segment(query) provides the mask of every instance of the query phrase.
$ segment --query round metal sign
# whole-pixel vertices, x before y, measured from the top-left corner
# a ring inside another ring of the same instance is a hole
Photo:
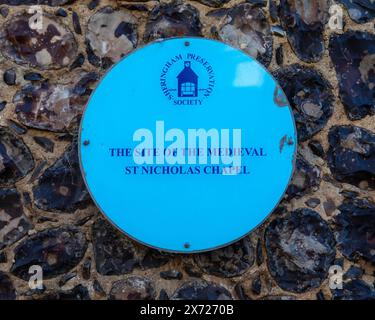
[[[135,51],[116,64],[105,76],[91,97],[82,118],[79,144],[81,167],[86,184],[94,201],[108,219],[123,232],[139,242],[158,249],[176,252],[195,252],[209,250],[227,245],[243,237],[260,224],[275,208],[283,196],[293,172],[297,141],[293,115],[283,92],[270,74],[255,60],[239,50],[218,41],[196,38],[178,38],[155,42]]]

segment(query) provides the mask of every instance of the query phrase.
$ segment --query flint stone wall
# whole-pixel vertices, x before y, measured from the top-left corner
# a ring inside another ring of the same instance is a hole
[[[374,27],[375,5],[373,1],[286,0],[274,1],[203,0],[171,2],[160,1],[58,0],[29,1],[0,0],[0,299],[367,299],[374,298],[375,230],[375,38]],[[182,35],[202,36],[220,40],[240,48],[260,61],[273,73],[284,89],[293,108],[298,128],[299,146],[296,172],[283,202],[265,223],[246,238],[226,248],[208,253],[187,256],[162,253],[142,246],[120,234],[103,218],[91,201],[81,178],[77,156],[77,128],[82,111],[93,89],[107,69],[127,53],[155,39]],[[343,10],[344,29],[340,31],[329,29],[329,7],[337,3]],[[30,265],[41,265],[44,271],[44,288],[31,290],[28,282]],[[329,268],[334,265],[343,268],[343,290],[331,290]],[[43,30],[30,28],[30,5],[42,4]]]

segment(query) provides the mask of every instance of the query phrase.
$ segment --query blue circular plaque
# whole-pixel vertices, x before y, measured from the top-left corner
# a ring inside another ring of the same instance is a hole
[[[270,74],[258,62],[241,51],[218,41],[196,38],[178,38],[155,42],[133,52],[110,69],[94,92],[85,110],[81,124],[79,152],[84,179],[94,201],[108,219],[125,234],[142,243],[158,249],[176,252],[198,252],[222,247],[242,238],[261,223],[277,205],[283,196],[293,172],[297,144],[295,124],[291,110],[283,92]]]

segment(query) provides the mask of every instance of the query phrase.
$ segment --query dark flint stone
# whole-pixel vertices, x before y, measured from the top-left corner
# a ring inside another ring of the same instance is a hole
[[[351,19],[358,23],[365,23],[371,21],[375,16],[375,2],[372,0],[340,0],[340,1],[348,10],[349,15]]]
[[[137,276],[130,276],[129,278],[117,281],[113,283],[109,296],[109,299],[118,300],[154,300],[156,295],[154,287],[150,280],[146,278]]]
[[[16,109],[17,117],[20,122],[29,127],[57,132],[67,132],[76,126],[79,117],[86,103],[91,92],[90,86],[98,80],[97,74],[92,72],[88,73],[81,72],[71,78],[75,79],[67,81],[62,80],[58,83],[50,83],[46,81],[28,84],[21,88],[16,94],[13,99]]]
[[[216,26],[212,26],[210,29],[210,31],[213,36],[213,37],[217,38],[218,36],[218,31]]]
[[[128,36],[133,37],[133,25],[130,23],[129,23],[122,21],[117,27],[114,32],[115,37],[118,38],[119,38],[124,35],[125,36],[130,35]]]
[[[344,106],[346,112],[350,120],[358,120],[370,115],[375,115],[375,35],[369,33],[354,31],[349,31],[342,34],[336,34],[331,36],[330,41],[330,56],[335,67],[337,76],[339,83],[339,88],[340,98]]]
[[[96,270],[102,275],[118,275],[131,273],[135,268],[146,269],[159,267],[169,262],[169,257],[165,254],[159,253],[158,251],[138,245],[115,229],[110,223],[103,219],[98,219],[93,225],[92,232],[94,251],[94,255],[96,263]]]
[[[222,6],[232,0],[194,0],[192,1],[196,1],[202,4],[211,7],[213,7],[217,8]]]
[[[90,296],[87,288],[80,284],[81,285],[78,285],[72,289],[68,291],[62,291],[58,293],[58,299],[56,300],[90,300]]]
[[[27,234],[27,233],[32,227],[30,223],[28,218],[24,215],[23,207],[20,195],[16,189],[6,189],[0,188],[0,249],[10,245],[17,241]]]
[[[67,272],[73,268],[82,260],[87,248],[87,241],[85,236],[79,229],[71,227],[64,227],[45,230],[34,235],[26,239],[17,246],[15,250],[14,263],[11,268],[12,273],[23,280],[28,281],[30,276],[29,271],[30,266],[35,265],[42,266],[44,279],[49,279]]]
[[[67,132],[65,133],[61,133],[56,135],[56,139],[59,141],[62,141],[73,142],[74,138],[72,133]]]
[[[77,226],[82,226],[84,225],[94,217],[93,213],[92,215],[87,215],[89,216],[83,217],[84,218],[78,220],[75,224]]]
[[[78,14],[74,11],[73,10],[72,17],[73,26],[75,33],[76,33],[80,35],[82,34],[82,31],[80,23]]]
[[[73,289],[65,291],[60,291],[49,293],[41,297],[42,300],[90,300],[90,296],[87,288],[80,284],[76,286]]]
[[[0,101],[0,111],[1,113],[2,109],[3,111],[6,106],[7,102],[6,101],[2,101],[1,103]]]
[[[323,36],[325,25],[328,21],[329,17],[329,12],[330,0],[316,0],[312,1],[308,0],[280,0],[280,20],[283,27],[286,31],[289,42],[291,45],[298,58],[306,62],[316,62],[321,59],[325,51],[324,38]]]
[[[87,40],[85,41],[86,47],[86,52],[89,63],[93,65],[94,66],[104,68],[102,69],[106,69],[108,68],[113,64],[112,61],[107,61],[109,60],[105,58],[101,59],[97,56],[95,54],[93,50],[90,45],[89,41]]]
[[[201,278],[203,274],[199,268],[198,270],[198,267],[192,264],[189,264],[184,267],[184,270],[190,277]]]
[[[368,187],[375,188],[375,135],[374,133],[362,128],[354,126],[334,126],[329,133],[329,141],[330,147],[328,153],[328,164],[333,175],[336,180],[358,186],[365,189]]]
[[[48,152],[53,153],[54,149],[54,142],[48,138],[41,136],[36,136],[32,138],[35,139],[33,140],[45,150]]]
[[[286,35],[286,33],[284,29],[280,26],[276,26],[278,25],[274,26],[271,26],[271,31],[273,35],[280,37],[285,37]]]
[[[19,135],[25,134],[27,132],[27,128],[26,128],[18,123],[14,121],[9,119],[10,120],[7,120],[8,127],[14,132]]]
[[[322,301],[322,300],[326,300],[324,295],[322,291],[319,291],[316,295],[316,299]]]
[[[333,298],[335,300],[375,300],[375,292],[373,287],[361,280],[354,280],[343,284],[343,289],[338,289],[332,290]]]
[[[38,81],[43,79],[42,75],[39,73],[33,72],[29,72],[31,73],[28,73],[24,75],[24,79],[28,81]]]
[[[241,275],[245,272],[254,264],[255,258],[255,251],[250,241],[249,237],[246,237],[241,240],[233,244],[223,248],[205,253],[194,255],[194,259],[197,264],[204,272],[221,277],[233,277]]]
[[[218,33],[220,40],[244,51],[264,65],[268,66],[272,60],[273,42],[270,26],[264,13],[263,9],[245,2],[232,8],[227,13]]]
[[[97,294],[102,295],[100,296],[105,296],[106,294],[100,283],[96,278],[93,283],[93,288]]]
[[[12,282],[9,276],[4,273],[5,272],[0,271],[0,300],[15,300],[16,298],[16,292]]]
[[[331,184],[337,187],[338,188],[342,188],[342,185],[340,184],[336,181],[334,179],[331,175],[327,174],[324,174],[322,178],[322,180]]]
[[[6,263],[7,261],[7,256],[5,252],[0,252],[0,263]]]
[[[167,38],[181,36],[201,36],[201,23],[199,17],[199,13],[197,9],[189,4],[181,3],[172,3],[168,4],[162,4],[154,8],[151,12],[146,27],[144,39],[145,42],[149,42],[161,38]]]
[[[232,297],[229,291],[223,287],[217,284],[211,282],[207,282],[203,280],[198,280],[196,281],[186,282],[179,288],[174,292],[170,299],[173,300],[232,300]]]
[[[272,22],[276,22],[278,19],[278,6],[275,0],[270,0],[268,1],[269,5],[269,9],[270,17],[272,21]]]
[[[89,73],[83,75],[78,81],[73,88],[73,94],[80,97],[85,97],[85,101],[87,101],[87,98],[91,95],[92,91],[91,87],[89,86],[99,80],[99,76],[97,73],[93,72],[89,72]]]
[[[27,146],[23,142],[22,140],[12,133],[9,129],[4,127],[0,127],[0,138],[1,136],[0,145],[0,185],[10,185],[21,179],[27,175],[34,167],[34,160]]]
[[[255,295],[259,295],[261,293],[261,289],[262,285],[261,284],[261,280],[259,276],[258,276],[252,281],[251,290]]]
[[[68,273],[64,275],[63,275],[59,281],[58,283],[61,288],[63,286],[72,279],[76,277],[78,275],[75,273]]]
[[[239,300],[250,300],[250,299],[245,292],[243,285],[243,283],[237,283],[234,288],[234,290]]]
[[[344,256],[350,260],[356,261],[361,258],[375,265],[375,204],[366,200],[358,199],[345,201],[338,209],[341,212],[335,217],[336,227],[336,238],[339,247]]]
[[[213,17],[219,19],[223,18],[226,14],[227,15],[230,10],[230,8],[223,8],[219,9],[215,9],[210,11],[205,15],[208,17]],[[216,31],[211,33],[216,34],[217,32],[217,30],[216,26],[211,27],[214,28]],[[214,31],[213,29],[212,31]]]
[[[169,297],[166,291],[167,290],[161,289],[160,291],[158,300],[169,300]]]
[[[359,193],[354,191],[348,190],[344,190],[340,191],[340,194],[347,199],[353,199],[357,197],[358,197]]]
[[[323,203],[323,207],[325,212],[327,216],[331,216],[333,214],[336,209],[336,205],[333,199],[329,197],[327,197],[327,201],[324,201]]]
[[[351,266],[345,274],[344,273],[343,279],[346,280],[351,280],[358,279],[362,277],[364,273],[364,271],[362,268],[355,266]]]
[[[85,74],[78,80],[78,81],[73,88],[73,94],[80,97],[86,97],[85,102],[90,95],[91,95],[92,91],[92,90],[89,85],[99,80],[99,75],[95,72],[90,72]]]
[[[90,279],[91,271],[91,260],[87,260],[83,263],[82,268],[82,275],[83,279],[88,280]]]
[[[319,198],[311,198],[309,199],[304,203],[311,208],[313,208],[313,209],[317,207],[321,202]]]
[[[34,200],[35,205],[40,209],[47,211],[52,211],[68,213],[73,213],[75,210],[85,208],[90,202],[90,198],[81,175],[78,157],[78,148],[76,143],[72,143],[65,152],[52,166],[47,169],[39,179],[37,185],[33,188]]]
[[[295,170],[291,181],[287,189],[287,199],[291,199],[296,197],[299,198],[318,189],[320,184],[320,171],[318,167],[314,166],[306,161],[299,153],[296,160]]]
[[[30,178],[28,182],[29,183],[31,183],[35,181],[40,175],[45,166],[46,166],[47,162],[46,160],[42,160],[37,164],[35,169],[34,169],[33,173]]]
[[[267,228],[265,234],[265,239],[268,258],[268,268],[271,274],[278,284],[283,290],[300,293],[320,286],[320,285],[328,275],[328,271],[334,260],[336,254],[334,237],[327,223],[320,217],[318,213],[309,209],[298,209],[285,217],[274,220]]]
[[[126,3],[128,4],[123,4],[122,7],[128,10],[132,11],[136,11],[147,12],[151,10],[147,5],[138,3]]]
[[[237,283],[234,289],[237,295],[240,300],[251,300],[255,298],[254,296],[258,296],[261,292],[262,286],[261,280],[259,274],[256,274],[255,277],[250,278],[245,278],[245,280]]]
[[[273,215],[277,216],[281,216],[285,215],[288,211],[286,207],[283,205],[279,205],[278,207],[273,210]]]
[[[283,89],[292,107],[296,123],[299,141],[306,141],[324,128],[332,115],[334,98],[332,92],[332,88],[328,81],[317,71],[311,68],[295,64],[290,66],[280,69],[274,74],[280,85]]]
[[[80,53],[77,58],[72,64],[70,67],[70,71],[75,70],[73,69],[79,68],[83,65],[85,60],[85,56],[81,53]]]
[[[4,82],[9,86],[12,86],[16,84],[16,73],[14,69],[9,69],[4,72],[3,77]]]
[[[167,270],[169,271],[164,271],[160,272],[160,277],[166,280],[181,280],[183,277],[182,273],[177,270]]]
[[[311,150],[313,153],[315,155],[319,157],[324,159],[325,157],[324,149],[319,141],[313,140],[314,141],[310,141],[308,145]]]
[[[337,258],[336,260],[335,258],[333,265],[337,266],[335,265],[342,267],[340,268],[344,268],[344,260],[346,259],[342,258]]]
[[[90,17],[87,27],[86,42],[88,60],[92,65],[106,69],[114,63],[133,50],[136,46],[138,41],[137,30],[137,20],[130,12],[123,10],[117,10],[107,5],[106,7],[102,8]]]
[[[93,10],[94,9],[99,5],[100,1],[101,0],[92,0],[87,6],[89,10]]]
[[[283,64],[284,58],[283,47],[281,44],[276,50],[275,54],[276,56],[276,63],[280,66],[284,65]]]
[[[262,7],[266,7],[267,5],[267,0],[246,0],[246,2],[247,2],[254,5]]]
[[[5,23],[0,33],[0,49],[4,56],[19,64],[24,64],[41,69],[58,69],[70,65],[75,58],[77,51],[77,44],[73,35],[67,27],[58,21],[56,17],[48,14],[42,14],[44,33],[37,29],[31,29],[29,21],[33,14],[25,12],[19,12]]]
[[[67,13],[63,8],[59,8],[56,12],[56,14],[55,12],[56,16],[65,17],[67,17],[68,14]]]
[[[58,220],[56,219],[51,218],[47,217],[40,217],[39,219],[38,217],[37,223],[42,223],[40,224],[47,222],[58,222]]]
[[[31,198],[29,193],[27,192],[23,192],[23,198],[25,206],[30,207],[31,203]]]

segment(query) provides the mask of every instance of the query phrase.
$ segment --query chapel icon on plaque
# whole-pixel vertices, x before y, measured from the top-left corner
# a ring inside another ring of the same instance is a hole
[[[185,61],[184,64],[184,68],[179,74],[177,77],[178,81],[178,97],[197,97],[198,95],[198,75],[192,70],[190,61]]]

